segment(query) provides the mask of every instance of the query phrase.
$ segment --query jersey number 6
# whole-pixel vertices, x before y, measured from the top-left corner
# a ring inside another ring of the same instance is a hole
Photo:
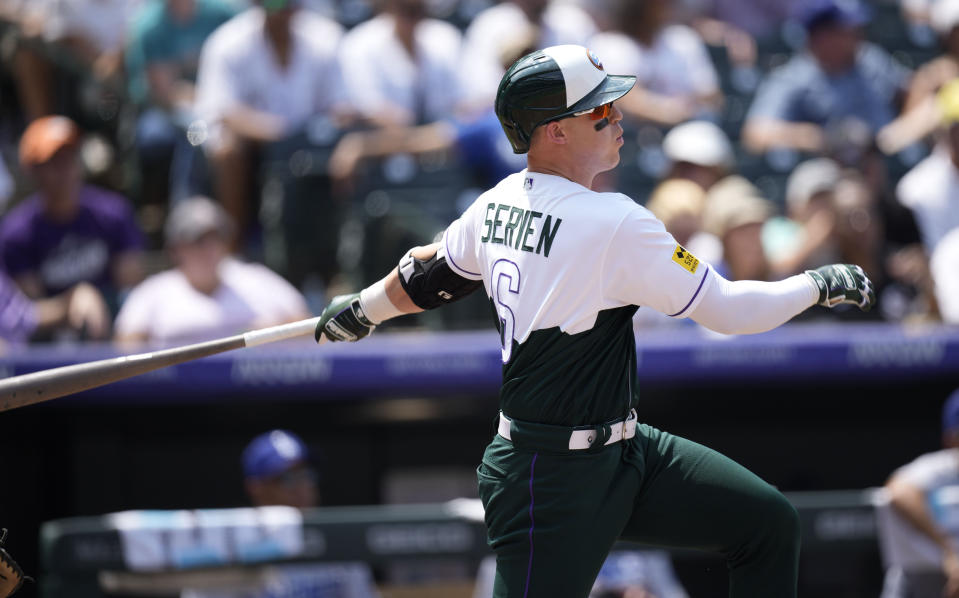
[[[521,276],[520,270],[516,264],[506,259],[500,259],[495,262],[492,269],[492,278],[494,282],[493,290],[499,322],[499,330],[501,338],[502,352],[502,360],[504,364],[509,362],[511,356],[515,327],[515,315],[509,304],[516,305],[518,301],[520,288]]]

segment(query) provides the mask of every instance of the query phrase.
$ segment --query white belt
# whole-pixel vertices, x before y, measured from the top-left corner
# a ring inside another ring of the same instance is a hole
[[[610,438],[603,444],[608,445],[636,436],[637,411],[632,409],[627,419],[610,424]],[[571,430],[568,445],[569,450],[581,450],[590,448],[595,438],[596,428]],[[499,435],[511,441],[510,420],[500,411],[498,429]]]

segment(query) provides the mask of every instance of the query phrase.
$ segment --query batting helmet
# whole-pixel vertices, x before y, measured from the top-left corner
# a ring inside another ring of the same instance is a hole
[[[585,47],[574,45],[559,45],[536,51],[517,60],[506,72],[499,86],[494,109],[515,153],[527,153],[534,128],[549,122],[572,116],[577,113],[607,104],[623,96],[633,87],[636,77],[608,75],[598,57]]]

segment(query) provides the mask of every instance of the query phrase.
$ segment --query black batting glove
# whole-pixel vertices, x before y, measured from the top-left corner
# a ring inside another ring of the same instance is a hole
[[[323,311],[315,329],[315,339],[319,343],[323,334],[331,341],[347,341],[352,342],[362,339],[371,333],[375,326],[367,317],[360,306],[358,293],[347,295],[342,295],[334,297],[328,306]]]
[[[848,264],[832,264],[812,270],[808,270],[804,273],[811,277],[819,289],[819,295],[818,304],[830,308],[843,303],[856,305],[863,311],[869,311],[876,300],[875,292],[871,282],[860,266]]]

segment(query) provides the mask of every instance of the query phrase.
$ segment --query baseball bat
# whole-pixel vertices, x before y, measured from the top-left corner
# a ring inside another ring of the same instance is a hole
[[[0,412],[42,402],[104,385],[172,365],[236,349],[255,346],[305,335],[313,332],[320,317],[315,317],[286,324],[249,331],[245,333],[204,342],[150,352],[112,358],[49,369],[0,380]],[[327,339],[323,336],[321,342]]]

